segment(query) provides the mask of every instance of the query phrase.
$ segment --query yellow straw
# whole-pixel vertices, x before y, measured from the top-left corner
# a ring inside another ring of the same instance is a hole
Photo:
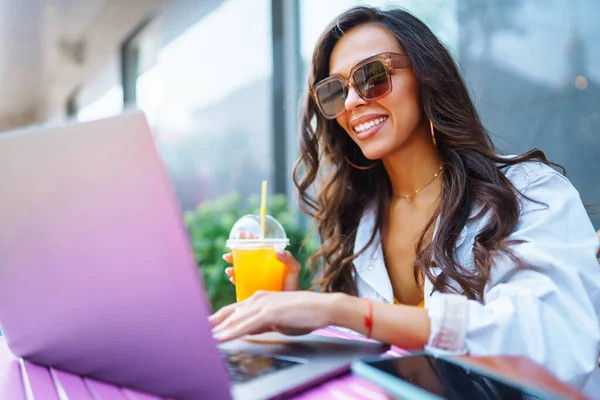
[[[260,212],[261,234],[261,239],[265,239],[265,233],[266,225],[265,227],[266,219],[266,213],[267,191],[267,182],[265,179],[262,183],[261,206]]]

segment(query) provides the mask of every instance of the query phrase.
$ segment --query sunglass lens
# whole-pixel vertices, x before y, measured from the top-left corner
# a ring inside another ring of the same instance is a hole
[[[354,74],[354,81],[364,99],[376,99],[386,94],[390,89],[390,81],[383,62],[379,61],[373,61],[360,67]]]
[[[345,98],[346,96],[343,82],[340,80],[332,80],[316,89],[316,95],[317,97],[323,112],[326,116],[331,117],[335,116],[345,109]]]

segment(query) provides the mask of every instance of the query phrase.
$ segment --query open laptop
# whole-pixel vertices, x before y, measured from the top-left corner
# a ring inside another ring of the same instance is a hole
[[[131,112],[110,119],[58,127],[29,129],[0,135],[0,327],[13,353],[28,360],[112,383],[178,399],[260,399],[286,395],[335,374],[348,370],[352,361],[365,356],[383,353],[385,349],[381,344],[330,339],[313,335],[294,338],[269,334],[241,339],[218,346],[212,337],[207,318],[211,311],[189,244],[182,217],[143,113]]]

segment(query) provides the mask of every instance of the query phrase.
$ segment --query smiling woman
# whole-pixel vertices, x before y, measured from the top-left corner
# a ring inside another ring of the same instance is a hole
[[[403,9],[355,7],[337,17],[326,29],[314,49],[300,134],[301,153],[294,174],[302,209],[314,218],[322,245],[312,258],[322,262],[322,273],[316,282],[322,293],[297,292],[259,293],[248,300],[225,307],[211,318],[216,337],[224,341],[249,333],[277,330],[288,333],[306,332],[332,323],[405,348],[426,348],[433,352],[479,355],[523,355],[537,361],[563,380],[582,388],[598,373],[600,274],[596,258],[598,240],[577,191],[564,176],[552,168],[543,153],[537,149],[518,156],[499,155],[483,126],[456,65],[447,50],[423,23]],[[277,257],[294,271],[299,265],[288,252]]]

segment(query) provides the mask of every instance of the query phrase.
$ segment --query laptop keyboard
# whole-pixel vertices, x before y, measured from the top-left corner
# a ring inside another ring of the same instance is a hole
[[[261,376],[288,368],[301,363],[281,358],[271,357],[237,351],[225,350],[220,350],[227,362],[229,374],[233,382],[238,383],[247,382]]]

